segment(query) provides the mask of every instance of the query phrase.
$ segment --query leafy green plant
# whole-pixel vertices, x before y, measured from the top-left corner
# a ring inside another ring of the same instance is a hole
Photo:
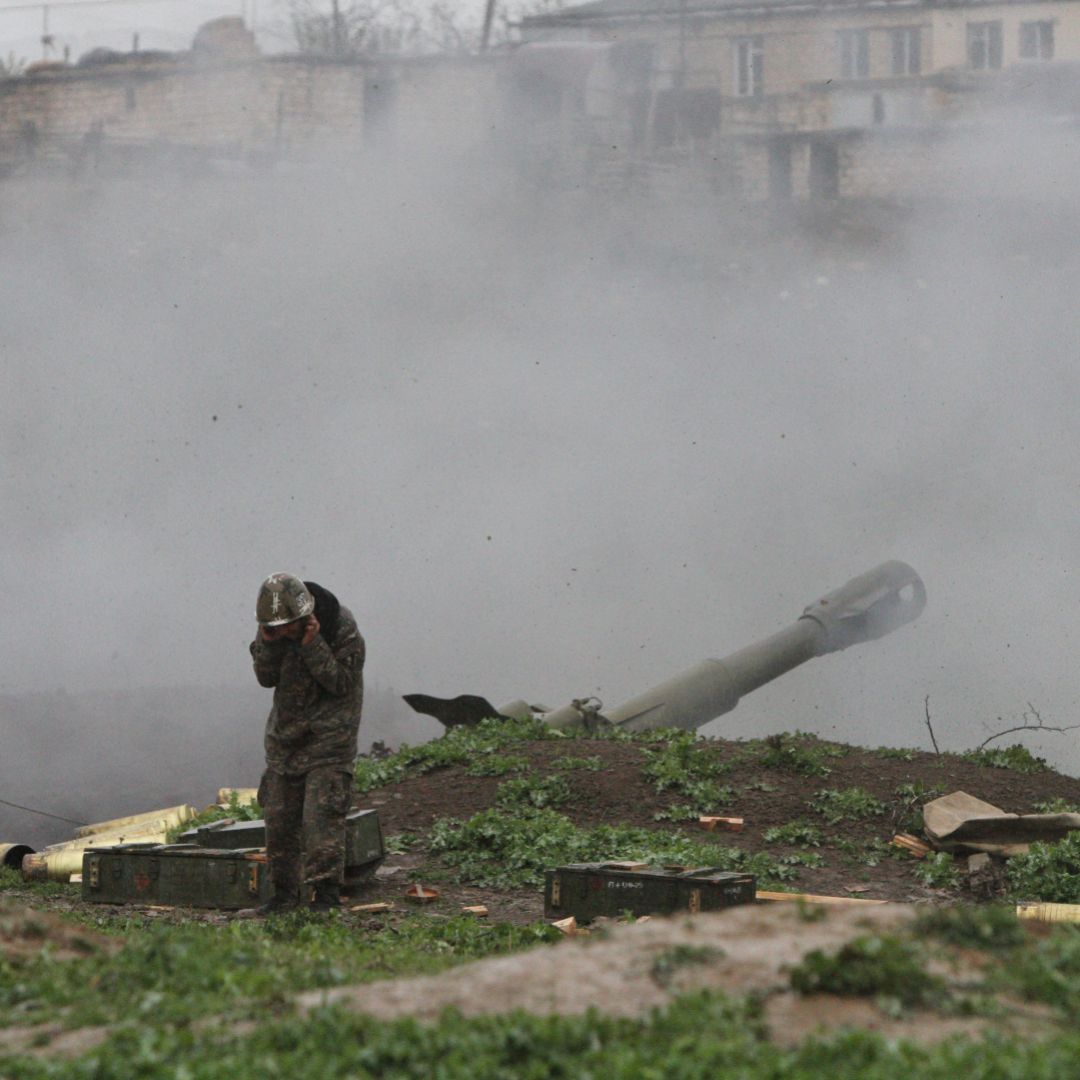
[[[236,821],[250,821],[263,819],[262,809],[256,801],[241,803],[235,791],[232,791],[224,806],[214,805],[207,808],[191,819],[166,831],[166,843],[173,843],[182,832],[218,821],[229,819]]]
[[[885,805],[865,790],[857,786],[845,789],[822,789],[810,800],[808,805],[823,816],[827,823],[836,824],[842,821],[853,821],[883,814],[886,809]]]
[[[1080,813],[1080,806],[1061,797],[1056,797],[1050,800],[1034,803],[1033,812],[1038,813],[1056,814],[1063,813]]]
[[[894,1001],[907,1007],[923,1004],[944,993],[943,981],[928,973],[914,945],[893,935],[858,936],[831,954],[818,950],[811,951],[790,972],[791,985],[800,994],[825,992],[843,996],[870,997]]]
[[[678,821],[695,819],[704,814],[710,814],[729,805],[734,801],[735,793],[731,786],[717,784],[713,780],[689,781],[683,785],[681,793],[692,801],[674,804],[655,814],[653,819],[658,821],[667,820]]]
[[[1015,744],[1006,748],[987,747],[962,753],[962,758],[984,767],[1005,769],[1023,773],[1032,773],[1046,771],[1048,767],[1045,759],[1034,756],[1027,748],[1020,744]]]
[[[779,866],[819,868],[826,864],[824,856],[816,852],[797,852],[775,857]]]
[[[0,893],[18,894],[22,897],[39,899],[77,896],[80,886],[58,881],[26,881],[18,870],[8,867],[0,867]]]
[[[567,755],[558,757],[553,761],[553,765],[560,770],[579,770],[595,772],[603,769],[602,759],[597,755],[580,757]]]
[[[653,814],[653,820],[658,822],[667,821],[677,822],[682,821],[694,820],[701,816],[701,811],[692,804],[682,803],[677,803],[669,806],[664,809]]]
[[[1080,832],[1071,832],[1057,843],[1032,843],[1027,854],[1015,856],[1006,863],[1006,874],[1010,892],[1018,899],[1065,903],[1080,903]]]
[[[574,1015],[536,1015],[519,1011],[468,1017],[453,1009],[422,1025],[412,1018],[388,1020],[333,1007],[316,1009],[304,1015],[284,1011],[237,1034],[209,1025],[156,1024],[144,1014],[116,1031],[104,1044],[71,1061],[6,1056],[0,1062],[0,1071],[7,1080],[261,1080],[268,1077],[375,1078],[436,1077],[440,1080],[505,1080],[510,1077],[690,1078],[731,1076],[744,1080],[818,1080],[825,1075],[854,1080],[951,1080],[958,1076],[979,1080],[1038,1080],[1072,1077],[1080,1050],[1080,1038],[1072,1030],[1042,1038],[1002,1035],[988,1039],[971,1039],[958,1035],[925,1045],[860,1030],[806,1040],[794,1046],[778,1045],[769,1040],[758,1000],[736,1001],[716,992],[696,991],[639,1017],[613,1017],[597,1009]]]
[[[513,779],[505,781],[499,785],[496,795],[496,805],[505,809],[517,807],[528,807],[540,809],[561,805],[570,798],[571,790],[565,777],[559,774],[553,774],[545,777],[533,776]]]
[[[1060,924],[1055,926],[1049,936],[1030,944],[1028,948],[1014,950],[1008,957],[1008,962],[999,968],[999,982],[1020,992],[1025,998],[1048,1003],[1074,1020],[1080,1016],[1080,926],[1073,924]]]
[[[496,776],[502,776],[512,772],[519,772],[529,767],[528,759],[519,755],[509,755],[492,753],[477,758],[465,769],[468,775],[477,777]]]
[[[453,765],[472,765],[483,757],[524,742],[562,738],[561,734],[540,720],[491,718],[476,725],[451,728],[441,737],[415,747],[403,746],[395,753],[381,758],[358,758],[355,768],[356,786],[361,794],[388,784],[401,782],[408,775],[417,775]]]
[[[876,867],[886,858],[907,861],[910,857],[904,852],[890,843],[875,837],[861,844],[854,841],[834,844],[838,850],[844,850],[850,855],[856,855],[854,861],[866,867]]]
[[[716,790],[716,780],[730,771],[730,765],[716,757],[693,732],[677,731],[670,734],[658,747],[646,749],[646,760],[642,770],[643,777],[652,782],[657,793],[669,791],[689,797],[694,802],[701,802],[703,794]]]
[[[414,847],[417,839],[415,836],[405,833],[398,833],[385,836],[384,841],[384,846],[387,854],[392,855],[404,854]]]
[[[763,887],[797,878],[800,862],[783,863],[764,854],[751,855],[741,849],[644,828],[627,826],[601,826],[591,829],[580,828],[563,815],[549,809],[510,812],[494,807],[463,822],[443,818],[434,824],[430,838],[430,850],[456,871],[458,880],[480,886],[507,888],[541,884],[545,869],[568,863],[632,859],[654,865],[710,866],[725,870],[741,870],[755,875]]]
[[[823,834],[819,828],[809,822],[798,820],[765,830],[763,836],[765,843],[807,847],[820,847],[823,842]]]
[[[744,786],[746,791],[757,791],[767,793],[774,792],[778,790],[777,786],[765,780],[759,779],[750,782]]]
[[[1025,929],[1012,908],[993,904],[976,906],[966,904],[954,906],[933,907],[921,912],[915,921],[915,932],[920,935],[932,936],[947,944],[963,948],[972,948],[995,952],[1007,951],[1023,944],[1026,939]]]
[[[880,747],[873,751],[874,755],[880,758],[898,760],[909,762],[914,760],[917,752],[916,750],[904,748]]]
[[[825,763],[826,757],[839,756],[832,752],[829,746],[801,733],[797,733],[794,737],[788,734],[780,734],[767,737],[764,741],[765,750],[758,763],[764,768],[775,769],[799,775],[824,777],[830,774],[831,770]]]
[[[940,796],[943,792],[926,786],[921,779],[896,786],[894,793],[898,801],[893,810],[892,826],[895,831],[911,833],[920,833],[923,828],[922,806],[927,802]]]
[[[175,1023],[226,1011],[238,1017],[263,1015],[269,1006],[279,1005],[297,991],[371,981],[388,975],[439,971],[467,959],[513,951],[556,938],[557,932],[543,924],[524,927],[485,923],[463,916],[437,921],[417,915],[396,920],[393,925],[359,934],[345,919],[316,919],[305,913],[263,921],[235,921],[221,927],[198,922],[178,926],[129,922],[124,928],[124,948],[110,955],[98,954],[61,963],[50,958],[47,950],[15,967],[0,959],[0,1018],[5,1024],[60,1020],[67,1027],[124,1021]]]
[[[916,861],[912,868],[912,872],[916,879],[926,887],[940,889],[954,889],[959,885],[960,877],[954,858],[946,852],[936,852],[928,855],[924,858]]]

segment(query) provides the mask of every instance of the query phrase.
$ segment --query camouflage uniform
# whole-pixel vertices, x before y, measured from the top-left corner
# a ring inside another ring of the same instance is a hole
[[[362,704],[365,643],[350,612],[341,606],[332,647],[319,633],[308,645],[286,639],[267,642],[258,637],[250,646],[256,677],[261,685],[275,689],[265,735],[266,770],[258,793],[265,817],[267,848],[276,896],[295,897],[301,884],[309,889],[318,885],[340,886],[344,875],[345,817],[351,805],[353,769]]]

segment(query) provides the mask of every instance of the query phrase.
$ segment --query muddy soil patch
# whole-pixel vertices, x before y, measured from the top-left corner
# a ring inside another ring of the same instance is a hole
[[[1056,798],[1080,806],[1080,780],[1049,770],[1026,773],[984,766],[957,755],[909,751],[875,751],[793,737],[785,744],[806,750],[820,768],[811,774],[775,763],[766,742],[702,741],[694,750],[723,769],[718,783],[730,793],[721,805],[708,807],[711,812],[743,817],[744,831],[712,837],[749,853],[766,852],[777,857],[812,851],[822,859],[822,866],[801,868],[788,887],[805,891],[901,901],[938,899],[941,893],[923,884],[914,872],[918,862],[907,855],[894,856],[887,846],[895,832],[916,828],[922,801],[960,789],[1012,812],[1030,812],[1039,804]],[[509,752],[528,760],[525,775],[544,776],[561,773],[567,781],[570,797],[556,809],[584,829],[602,825],[629,825],[705,839],[696,821],[656,821],[657,815],[687,800],[677,792],[659,792],[643,771],[657,748],[637,743],[576,739],[516,743]],[[469,776],[466,766],[449,766],[386,786],[358,799],[358,805],[378,807],[386,833],[412,836],[420,853],[431,826],[442,817],[463,820],[494,805],[502,778]],[[880,812],[830,823],[814,803],[825,792],[844,792],[860,788],[880,804]],[[766,832],[798,820],[822,831],[821,846],[768,843]],[[449,876],[437,860],[423,857],[408,870],[414,880],[428,873],[445,882]],[[600,769],[565,768],[563,759],[598,758]],[[523,905],[522,912],[539,913],[538,903]],[[382,899],[382,882],[369,891]]]

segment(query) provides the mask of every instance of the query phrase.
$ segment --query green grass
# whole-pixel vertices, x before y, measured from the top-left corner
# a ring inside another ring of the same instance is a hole
[[[495,805],[505,810],[522,809],[543,809],[561,805],[569,800],[571,792],[568,782],[561,774],[556,773],[548,776],[533,776],[508,780],[499,785],[496,794]]]
[[[801,994],[825,992],[843,996],[870,997],[895,1002],[904,1007],[924,1004],[941,995],[944,988],[942,980],[928,973],[914,944],[893,935],[866,935],[850,941],[834,952],[812,951],[790,971],[791,986]]]
[[[1080,813],[1080,807],[1075,803],[1060,797],[1056,797],[1050,800],[1034,803],[1033,812],[1038,813],[1058,814],[1059,813]]]
[[[824,841],[823,833],[818,827],[808,822],[796,820],[765,830],[763,834],[763,841],[768,844],[779,844],[804,847],[820,847]]]
[[[527,758],[519,755],[509,755],[492,752],[479,757],[466,768],[466,773],[471,776],[481,777],[490,776],[502,776],[512,772],[520,772],[528,768],[529,763]]]
[[[704,966],[716,963],[724,957],[724,951],[717,947],[705,945],[678,944],[664,950],[654,958],[650,971],[651,978],[660,985],[665,987],[670,985],[679,971],[689,967]]]
[[[837,824],[843,821],[855,821],[883,814],[886,809],[885,805],[863,789],[856,786],[845,789],[825,789],[818,792],[808,803],[811,808],[820,813],[828,824]]]
[[[476,766],[486,757],[494,756],[509,747],[535,741],[565,738],[559,733],[539,720],[509,720],[492,718],[472,727],[452,727],[441,737],[415,747],[403,746],[395,753],[379,759],[359,758],[355,765],[356,788],[361,794],[400,781],[411,775],[417,775],[453,765]]]
[[[752,855],[736,847],[693,840],[679,834],[628,826],[600,826],[592,829],[580,828],[568,818],[551,809],[507,811],[493,807],[463,822],[445,818],[435,823],[430,836],[430,850],[452,868],[459,881],[478,886],[512,888],[542,884],[544,870],[570,863],[634,859],[656,865],[673,864],[744,871],[756,875],[760,887],[766,888],[796,879],[800,866],[817,865],[805,856],[779,860],[763,853]]]
[[[1006,748],[986,748],[965,752],[960,757],[983,767],[1003,769],[1026,773],[1045,772],[1048,768],[1045,759],[1034,756],[1027,748],[1020,744],[1015,744]]]
[[[10,899],[14,898],[24,902],[31,902],[35,899],[57,898],[61,897],[74,899],[80,895],[80,887],[66,882],[44,881],[25,881],[20,872],[12,868],[0,867],[0,896]]]
[[[133,1016],[177,1024],[212,1013],[254,1017],[281,1004],[297,991],[364,982],[393,975],[434,972],[462,961],[515,950],[559,937],[547,924],[524,927],[484,923],[466,916],[438,922],[415,915],[380,929],[359,931],[342,919],[316,919],[303,913],[264,921],[234,921],[223,926],[200,923],[169,925],[101,920],[98,929],[124,938],[124,948],[117,953],[61,962],[51,961],[47,950],[31,961],[0,960],[0,1024],[27,1024],[59,1017],[67,1027],[114,1023]]]
[[[225,807],[214,805],[207,808],[185,823],[166,830],[166,843],[174,843],[178,835],[193,828],[210,824],[216,821],[231,819],[235,821],[250,821],[263,819],[262,809],[257,802],[243,803],[239,802],[236,792],[232,792]]]
[[[0,1072],[9,1080],[262,1080],[274,1076],[301,1080],[367,1080],[435,1077],[439,1080],[568,1080],[579,1077],[609,1080],[700,1080],[727,1075],[746,1080],[818,1080],[825,1075],[855,1080],[1033,1080],[1060,1080],[1074,1075],[1080,1052],[1080,1035],[1068,1033],[1040,1042],[1001,1037],[977,1041],[956,1037],[925,1048],[863,1032],[841,1033],[822,1039],[810,1039],[790,1050],[766,1041],[758,1002],[734,1001],[716,993],[700,992],[677,997],[671,1005],[639,1019],[616,1019],[595,1011],[567,1017],[515,1013],[469,1018],[450,1010],[429,1026],[407,1019],[389,1022],[351,1014],[340,1008],[318,1009],[306,1019],[283,1015],[245,1035],[132,1021],[102,1046],[78,1061],[0,1060]]]
[[[912,872],[916,879],[926,887],[938,889],[955,889],[960,883],[960,874],[953,856],[945,852],[936,852],[928,855],[923,859],[915,861],[912,867]]]
[[[813,736],[797,732],[793,735],[785,733],[770,736],[763,740],[764,749],[758,760],[759,766],[799,775],[825,777],[832,771],[826,762],[830,758],[842,756],[847,752],[845,748],[819,741]]]
[[[912,749],[904,748],[879,747],[872,751],[876,757],[887,760],[899,760],[907,762],[913,761],[919,751]]]
[[[981,949],[993,953],[1006,952],[1024,944],[1026,937],[1023,925],[1012,907],[991,904],[982,906],[962,905],[928,908],[919,913],[915,926],[916,936],[931,936],[947,944],[966,949]]]
[[[1006,874],[1011,894],[1021,900],[1036,900],[1065,903],[1080,903],[1080,833],[1074,831],[1057,843],[1033,843],[1026,855],[1015,856],[1006,863]]]
[[[578,770],[595,772],[603,770],[603,761],[598,755],[582,756],[563,755],[553,759],[553,765],[560,770]]]

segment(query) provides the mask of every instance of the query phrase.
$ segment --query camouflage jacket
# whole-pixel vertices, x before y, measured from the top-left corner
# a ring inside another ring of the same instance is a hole
[[[365,643],[349,610],[341,607],[334,645],[330,647],[320,633],[306,646],[286,639],[266,643],[257,637],[250,646],[256,677],[262,686],[274,688],[274,701],[266,724],[265,743],[267,769],[296,776],[319,766],[338,765],[350,769],[357,752],[357,734],[361,714],[363,690],[362,671],[365,658]]]

